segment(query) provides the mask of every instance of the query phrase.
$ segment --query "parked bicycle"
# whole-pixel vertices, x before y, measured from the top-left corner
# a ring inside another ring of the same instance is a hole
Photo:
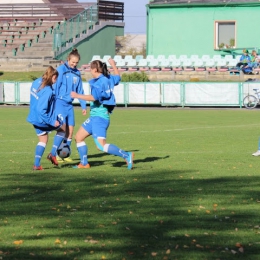
[[[260,105],[260,91],[257,91],[260,89],[253,89],[255,93],[255,95],[247,95],[243,100],[243,104],[247,109],[251,109],[255,108],[259,103]]]

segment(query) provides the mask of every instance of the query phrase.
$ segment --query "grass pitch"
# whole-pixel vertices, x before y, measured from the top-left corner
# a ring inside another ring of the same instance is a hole
[[[260,259],[260,220],[259,216],[260,196],[259,158],[250,155],[257,150],[260,123],[258,110],[230,109],[167,109],[117,108],[112,115],[107,141],[116,145],[123,149],[135,152],[134,170],[129,171],[121,158],[98,152],[91,137],[86,140],[89,150],[90,169],[74,169],[70,167],[80,161],[74,143],[72,147],[73,164],[64,163],[55,168],[45,157],[50,150],[54,134],[50,134],[50,140],[42,161],[43,171],[32,171],[34,152],[37,138],[31,125],[26,122],[29,107],[15,107],[1,106],[0,111],[0,194],[1,202],[0,225],[0,259],[61,259],[85,259],[89,260],[106,259],[124,260],[135,259],[183,259],[187,260],[216,259],[240,259],[255,260]],[[76,108],[76,131],[85,118],[81,114],[81,110]]]

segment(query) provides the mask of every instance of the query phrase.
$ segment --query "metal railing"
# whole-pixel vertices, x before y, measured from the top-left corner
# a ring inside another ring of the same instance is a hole
[[[61,23],[58,27],[54,29],[53,34],[53,48],[54,52],[58,52],[60,51],[62,47],[66,47],[66,44],[72,42],[74,38],[79,38],[81,34],[86,34],[88,30],[92,28],[94,24],[98,21],[97,9],[97,5],[94,5],[85,10],[77,15]]]

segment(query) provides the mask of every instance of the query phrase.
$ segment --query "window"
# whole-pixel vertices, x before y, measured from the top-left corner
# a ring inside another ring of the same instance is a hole
[[[234,21],[219,21],[215,22],[215,44],[214,48],[216,49],[227,48],[235,48],[236,46],[236,22]]]

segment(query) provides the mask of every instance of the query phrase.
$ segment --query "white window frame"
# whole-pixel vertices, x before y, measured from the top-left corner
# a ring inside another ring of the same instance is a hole
[[[237,24],[235,20],[225,20],[221,21],[215,21],[214,28],[214,49],[218,50],[220,49],[219,47],[218,40],[219,42],[218,36],[219,24],[232,23],[234,23],[235,31],[234,33],[235,37],[234,36],[235,42],[235,46],[234,44],[233,48],[236,48],[237,44],[236,33]]]

